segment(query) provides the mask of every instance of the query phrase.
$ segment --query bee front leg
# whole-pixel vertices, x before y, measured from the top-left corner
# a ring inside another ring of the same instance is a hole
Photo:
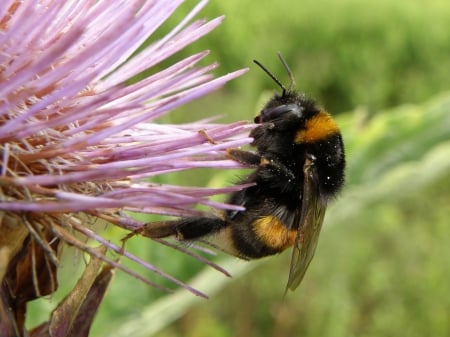
[[[253,152],[240,150],[238,149],[227,149],[226,154],[227,157],[245,165],[248,165],[253,167],[257,167],[261,164],[262,158],[259,154]]]

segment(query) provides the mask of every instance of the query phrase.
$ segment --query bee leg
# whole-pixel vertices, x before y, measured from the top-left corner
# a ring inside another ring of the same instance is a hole
[[[128,240],[137,234],[134,230],[133,232],[132,232],[128,234],[123,238],[120,241],[122,242],[121,251],[123,253],[125,249],[125,246]]]
[[[296,179],[296,177],[292,170],[280,162],[269,159],[262,157],[260,167],[267,170],[272,174],[270,175],[274,175],[281,179],[286,178],[289,182],[295,179]]]
[[[258,154],[253,152],[245,151],[237,149],[227,149],[226,154],[229,158],[239,162],[243,164],[252,166],[256,167],[260,165],[261,163],[262,157]]]
[[[204,137],[209,143],[213,144],[217,144],[217,142],[209,136],[205,129],[202,129],[197,132]]]
[[[146,223],[141,233],[143,235],[152,238],[162,238],[170,236],[174,236],[179,240],[194,240],[216,232],[229,225],[226,221],[220,218],[198,217],[191,217],[189,218],[184,218],[177,220]]]
[[[281,179],[283,183],[289,183],[296,179],[295,174],[286,166],[280,162],[272,159],[269,159],[256,153],[234,149],[227,149],[227,156],[232,159],[237,161],[243,164],[261,168],[260,169],[263,176],[267,175],[267,180],[274,178]]]

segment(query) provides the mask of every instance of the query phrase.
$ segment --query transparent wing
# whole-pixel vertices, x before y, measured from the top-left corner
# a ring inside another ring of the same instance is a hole
[[[298,227],[298,232],[292,255],[289,276],[286,289],[295,290],[301,282],[312,259],[316,248],[326,209],[326,201],[321,198],[319,188],[317,172],[314,163],[314,158],[308,158],[305,162],[303,169],[304,173],[304,185],[301,210],[296,216],[295,223]]]

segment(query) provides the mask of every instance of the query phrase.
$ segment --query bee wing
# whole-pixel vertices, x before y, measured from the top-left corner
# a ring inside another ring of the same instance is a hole
[[[298,232],[292,254],[289,276],[286,289],[295,290],[301,282],[312,259],[316,248],[326,209],[326,201],[321,197],[319,188],[317,172],[313,160],[308,158],[305,162],[303,169],[304,173],[304,183],[301,212],[296,215],[295,224],[298,225]]]

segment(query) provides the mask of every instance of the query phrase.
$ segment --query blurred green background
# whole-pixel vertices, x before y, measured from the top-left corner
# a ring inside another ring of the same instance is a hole
[[[192,121],[218,114],[227,116],[220,121],[251,120],[261,106],[262,93],[277,91],[275,84],[251,62],[257,58],[286,84],[288,79],[276,55],[280,50],[296,76],[298,89],[315,98],[335,115],[342,129],[348,157],[347,185],[341,196],[329,207],[316,255],[301,286],[282,299],[288,272],[290,253],[256,262],[243,263],[219,254],[217,261],[234,275],[231,280],[191,258],[146,240],[136,238],[127,243],[128,249],[180,279],[189,282],[210,296],[209,300],[199,299],[184,291],[169,295],[153,289],[118,271],[95,322],[91,336],[221,337],[226,336],[450,336],[450,298],[448,294],[450,274],[449,216],[450,196],[450,101],[449,85],[450,65],[450,2],[443,0],[420,1],[414,0],[352,0],[252,1],[211,1],[201,15],[210,19],[225,13],[226,19],[219,28],[169,61],[206,49],[212,50],[206,62],[219,61],[218,75],[249,66],[251,71],[220,90],[165,117],[164,122]],[[205,182],[204,174],[194,170],[187,175],[172,175],[166,178],[170,183],[224,186],[236,180],[237,171],[216,172]],[[183,17],[197,1],[187,1],[153,39],[162,35]],[[31,304],[35,311],[29,319],[30,326],[45,316],[43,301]],[[120,238],[124,233],[114,232],[107,235]],[[151,275],[151,279],[165,283]]]

